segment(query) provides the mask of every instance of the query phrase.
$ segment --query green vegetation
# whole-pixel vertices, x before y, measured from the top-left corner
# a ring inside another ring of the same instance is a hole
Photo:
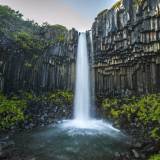
[[[57,105],[61,106],[65,104],[70,105],[72,104],[73,100],[73,93],[69,91],[56,91],[58,92],[50,93],[49,96],[49,100],[51,101],[56,105]]]
[[[31,50],[35,49],[39,50],[43,50],[45,46],[45,43],[41,40],[40,40],[32,35],[32,34],[25,32],[14,32],[13,35],[13,37],[18,46],[22,49],[27,50]]]
[[[105,99],[102,103],[102,105],[104,109],[106,114],[112,118],[118,121],[120,121],[122,117],[125,118],[125,123],[129,124],[128,125],[136,121],[137,127],[145,127],[150,137],[155,139],[160,140],[160,127],[159,129],[160,121],[160,94],[150,94],[152,95],[148,95],[141,97],[135,97],[119,99]]]
[[[26,66],[24,67],[31,68],[32,68],[32,64],[31,63],[27,63],[27,61],[24,65]]]
[[[64,42],[65,40],[65,36],[64,35],[60,35],[57,39],[58,42]]]
[[[35,23],[33,22],[35,21],[28,21],[30,20],[25,21],[23,20],[23,16],[19,11],[15,11],[8,7],[9,6],[4,6],[0,5],[0,20],[1,18],[0,25],[0,30],[1,34],[7,38],[12,39],[12,34],[16,32],[19,32],[24,31],[29,33],[33,33],[33,34],[37,32],[39,32],[40,28],[40,26],[39,26]],[[13,40],[14,42],[14,39]]]
[[[118,0],[112,7],[112,9],[116,9],[120,8],[121,4],[122,4],[122,0]],[[145,0],[133,0],[133,4],[136,6],[141,6],[144,1]]]
[[[112,7],[113,9],[117,9],[121,6],[122,2],[122,0],[118,0]]]
[[[158,155],[150,156],[152,157],[148,160],[160,160],[160,154],[156,154]]]
[[[21,98],[27,101],[45,101],[50,103],[50,102],[57,106],[62,107],[60,106],[67,105],[72,105],[73,99],[73,92],[65,90],[57,90],[59,91],[50,92],[43,95],[40,95],[38,96],[30,92],[20,92]]]
[[[20,91],[17,96],[13,95],[12,97],[8,98],[1,93],[0,96],[0,130],[5,130],[10,128],[18,123],[28,119],[29,118],[27,114],[24,112],[27,110],[31,107],[30,104],[34,103],[35,105],[43,104],[44,102],[50,104],[54,107],[54,106],[63,107],[64,105],[71,106],[73,101],[73,93],[70,91],[57,91],[44,94],[46,95],[41,95],[37,96],[34,94],[30,92],[26,92]]]
[[[43,55],[45,49],[50,46],[56,44],[54,43],[62,42],[66,41],[66,34],[68,34],[68,30],[64,26],[58,25],[50,25],[45,23],[41,26],[33,21],[23,19],[23,15],[17,11],[13,10],[7,6],[0,5],[0,50],[1,56],[5,59],[9,59],[9,55],[15,54],[17,57],[17,60],[19,60],[19,57],[23,57],[23,61],[21,58],[24,67],[29,69],[33,69],[36,63],[37,59]],[[0,129],[7,129],[15,125],[19,122],[24,120],[26,118],[24,112],[27,106],[27,102],[30,101],[44,100],[48,101],[51,99],[55,103],[63,99],[69,104],[71,101],[72,97],[69,92],[67,93],[63,92],[55,93],[50,95],[50,99],[46,96],[36,96],[31,93],[24,93],[20,93],[20,99],[16,98],[17,97],[8,98],[1,94],[0,95]],[[55,99],[53,98],[55,94]],[[18,54],[21,56],[16,55]]]
[[[42,59],[43,55],[46,54],[47,49],[50,47],[55,45],[59,43],[63,43],[67,41],[67,36],[68,32],[67,28],[61,25],[50,25],[47,23],[42,24],[44,25],[39,25],[33,21],[29,20],[25,20],[23,19],[23,15],[17,11],[12,10],[12,9],[7,6],[4,6],[0,5],[0,56],[2,59],[2,61],[6,61],[10,59],[14,59],[14,60],[10,62],[10,66],[15,65],[11,63],[19,62],[18,63],[21,71],[25,72],[27,68],[31,70],[28,73],[28,75],[33,73],[32,71],[36,68],[37,62]],[[23,80],[23,83],[25,83],[25,80]]]
[[[24,119],[24,114],[23,112],[26,107],[27,106],[25,101],[21,100],[17,99],[19,98],[14,97],[11,99],[6,98],[4,95],[0,94],[0,129],[7,129],[14,125],[15,124],[20,121],[23,121]]]
[[[137,6],[141,6],[144,1],[145,0],[133,0],[133,4]]]
[[[0,36],[1,34],[0,41],[3,37],[3,39],[9,39],[12,43],[17,44],[17,47],[24,52],[26,52],[35,55],[35,53],[40,55],[44,53],[45,48],[58,42],[62,42],[66,41],[66,34],[68,34],[68,32],[67,28],[61,25],[50,25],[47,23],[43,23],[42,27],[33,21],[23,19],[23,15],[17,11],[12,10],[12,9],[7,6],[4,6],[0,5],[0,20],[1,18],[0,25]],[[1,46],[0,45],[0,49],[5,50],[5,47]]]

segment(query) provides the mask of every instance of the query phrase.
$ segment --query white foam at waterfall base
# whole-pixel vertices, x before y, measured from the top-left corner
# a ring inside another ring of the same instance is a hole
[[[120,133],[121,135],[120,130],[119,130],[115,128],[110,124],[102,120],[99,120],[94,119],[86,121],[72,120],[66,120],[62,121],[62,122],[60,126],[63,130],[65,130],[71,135],[109,135],[113,137],[115,137],[119,135]]]
[[[117,129],[116,129],[110,124],[102,120],[98,120],[91,117],[90,112],[91,103],[90,98],[90,88],[89,69],[88,56],[86,34],[84,33],[80,33],[79,37],[78,46],[77,58],[76,67],[76,85],[74,103],[74,119],[72,120],[67,120],[63,121],[60,125],[61,128],[66,130],[71,134],[101,134],[114,135],[114,133],[118,133],[121,132]]]

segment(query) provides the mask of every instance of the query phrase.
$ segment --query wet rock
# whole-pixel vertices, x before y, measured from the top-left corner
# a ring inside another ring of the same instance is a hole
[[[120,158],[120,156],[121,156],[119,152],[116,152],[115,154],[115,158]]]
[[[138,152],[134,149],[132,149],[132,152],[135,158],[139,158],[140,156]]]
[[[33,158],[29,158],[28,160],[36,160],[36,158],[34,156]]]
[[[8,152],[9,154],[15,145],[14,141],[10,140],[0,140],[0,158],[5,157]]]
[[[137,148],[141,148],[142,147],[142,143],[138,142],[134,144],[133,147]]]

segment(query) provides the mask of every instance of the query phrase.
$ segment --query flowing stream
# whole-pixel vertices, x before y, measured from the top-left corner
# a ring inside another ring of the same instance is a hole
[[[91,116],[90,111],[91,106],[90,89],[89,68],[87,48],[86,35],[85,33],[81,33],[79,37],[78,49],[77,56],[77,67],[75,96],[74,105],[74,118],[71,120],[66,120],[54,125],[49,126],[40,128],[34,130],[19,134],[14,137],[16,144],[17,149],[24,153],[29,154],[34,156],[36,160],[97,160],[111,160],[111,157],[117,152],[126,151],[126,143],[125,145],[126,137],[119,130],[115,128],[110,124],[102,120],[98,120]]]

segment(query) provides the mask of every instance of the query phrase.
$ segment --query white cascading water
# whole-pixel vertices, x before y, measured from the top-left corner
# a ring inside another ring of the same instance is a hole
[[[98,120],[92,117],[91,118],[90,111],[91,104],[90,95],[90,88],[89,65],[88,58],[87,45],[86,34],[84,33],[80,33],[79,37],[78,46],[77,58],[76,71],[76,87],[75,91],[74,108],[74,119],[72,120],[64,120],[62,124],[62,128],[69,129],[69,133],[78,134],[84,133],[82,132],[85,128],[85,134],[105,134],[112,135],[113,137],[113,132],[119,132],[119,130],[115,129],[112,125],[102,120]],[[79,130],[76,129],[82,129],[81,131]]]
[[[89,85],[90,87],[89,74],[89,67],[87,49],[86,33],[81,33],[79,37],[78,48],[77,60],[76,65],[76,88],[75,92],[74,109],[74,119],[81,122],[85,122],[84,123],[90,119],[90,90]]]

